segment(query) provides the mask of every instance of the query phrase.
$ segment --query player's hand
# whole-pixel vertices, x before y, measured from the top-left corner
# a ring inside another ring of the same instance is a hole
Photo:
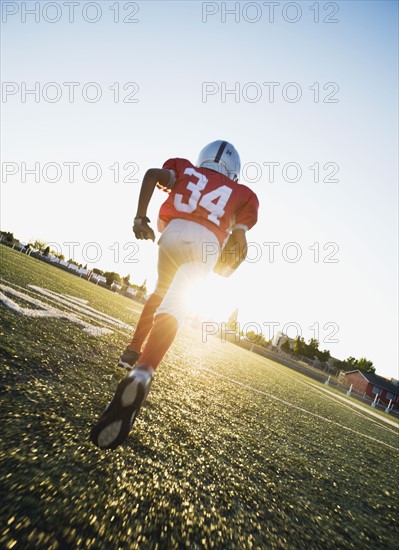
[[[146,217],[140,217],[134,219],[133,231],[137,239],[144,240],[150,240],[155,241],[155,234],[152,228],[147,224],[151,221]]]
[[[235,271],[237,269],[229,265],[224,261],[220,258],[219,258],[214,268],[213,267],[213,272],[218,275],[224,277],[230,277]]]
[[[231,234],[225,244],[213,269],[213,272],[220,276],[225,277],[229,277],[233,274],[240,264],[242,255],[240,248],[240,243],[236,241],[235,235]]]

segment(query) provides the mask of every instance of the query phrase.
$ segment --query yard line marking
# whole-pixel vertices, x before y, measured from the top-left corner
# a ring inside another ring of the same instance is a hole
[[[268,397],[283,404],[329,423],[337,426],[345,430],[356,434],[362,437],[366,438],[384,446],[399,452],[399,448],[395,447],[373,437],[355,430],[315,413],[293,404],[283,399],[277,397],[267,392],[260,390],[242,382],[235,380],[205,367],[200,367],[196,366],[197,369],[208,372],[216,376],[224,379],[232,383],[251,391]],[[176,368],[179,370],[183,371],[183,369]]]
[[[288,372],[283,373],[288,377],[293,379],[299,383],[321,392],[326,392],[324,396],[334,401],[339,400],[343,401],[342,405],[360,416],[365,418],[383,428],[393,433],[398,434],[398,432],[380,423],[382,422],[386,423],[399,429],[399,424],[388,418],[380,417],[378,414],[371,410],[369,411],[359,404],[348,401],[344,396],[336,395],[331,392],[327,389],[318,386],[310,381],[302,380],[298,377]],[[269,367],[282,372],[280,369],[265,359],[265,362]],[[373,416],[380,420],[380,422],[368,417]],[[354,407],[360,410],[358,411],[352,409]]]
[[[327,389],[321,388],[309,381],[303,380],[300,379],[301,373],[297,373],[299,376],[280,369],[281,366],[287,369],[290,369],[285,365],[276,366],[270,362],[270,360],[260,356],[252,356],[252,359],[256,359],[259,363],[263,365],[266,363],[267,366],[279,372],[301,384],[326,393],[325,397],[334,400],[338,399],[343,401],[342,405],[360,416],[366,418],[380,427],[393,433],[396,435],[398,432],[381,423],[388,424],[398,429],[399,429],[399,424],[391,419],[382,417],[372,410],[368,410],[361,405],[348,400],[343,396],[335,395]],[[378,418],[380,422],[373,420],[370,416]],[[358,411],[354,410],[354,407],[360,410]],[[252,354],[249,350],[244,350]]]
[[[332,393],[328,390],[317,386],[317,385],[303,381],[303,383],[312,387],[317,391],[325,393],[324,397],[326,397],[334,401],[342,401],[341,405],[351,410],[360,416],[365,418],[381,427],[397,435],[398,435],[399,424],[392,420],[388,418],[381,417],[375,411],[371,410],[369,411],[360,404],[349,402],[344,396],[336,395]],[[373,416],[379,419],[383,422],[387,423],[395,427],[396,431],[389,427],[384,425],[377,421],[369,417],[369,415]],[[353,410],[353,406],[354,407],[360,410]]]
[[[135,313],[141,313],[142,309],[141,307],[141,309],[139,308],[126,307],[128,306],[125,307],[130,311],[134,312]]]
[[[81,305],[86,305],[90,302],[88,300],[79,298],[71,295],[66,295],[68,294],[64,295],[66,298],[71,300]],[[32,285],[27,285],[30,286]]]
[[[299,383],[310,387],[315,390],[326,393],[328,395],[322,395],[334,401],[338,400],[343,401],[342,406],[345,407],[355,413],[382,428],[397,435],[398,432],[380,423],[382,422],[389,424],[395,428],[399,429],[399,424],[389,418],[385,418],[373,411],[369,411],[359,404],[348,400],[342,395],[337,395],[324,388],[320,388],[315,384],[306,380],[302,380],[293,374],[284,371],[285,375]],[[267,366],[280,372],[284,372],[277,367],[265,359]],[[381,421],[379,422],[369,417],[373,416]],[[352,410],[354,407],[360,411]],[[280,365],[284,367],[286,365]]]
[[[130,334],[134,327],[120,320],[110,316],[83,303],[87,301],[72,296],[60,294],[28,283],[26,288],[6,280],[0,276],[0,280],[6,283],[11,290],[13,286],[24,292],[24,295],[31,300],[35,299],[27,292],[44,296],[50,300],[59,304],[66,310],[64,318],[68,319],[67,315],[71,316],[70,320],[75,317],[80,318],[85,316],[91,318],[93,318],[103,326],[107,324],[113,325],[113,330],[123,335]],[[45,310],[54,307],[42,301],[36,300],[36,305],[43,308]],[[98,331],[103,331],[104,335],[114,332],[108,329],[97,327]],[[17,311],[16,307],[11,308],[21,314],[32,315],[27,313],[28,310],[21,309]],[[2,302],[9,307],[11,302],[15,304],[13,301],[7,300],[7,304],[3,299]],[[49,315],[40,314],[33,317],[41,317]],[[88,321],[81,320],[83,323],[90,324]],[[54,308],[58,311],[63,311],[58,308]]]
[[[89,306],[81,305],[76,304],[72,299],[66,296],[35,285],[29,284],[28,288],[32,289],[38,293],[43,295],[69,307],[96,319],[129,331],[133,330],[132,326],[97,310]]]
[[[21,299],[26,302],[38,307],[42,309],[24,308],[1,292],[0,293],[0,302],[4,303],[5,306],[19,314],[30,317],[37,318],[54,318],[65,319],[83,328],[83,331],[94,336],[98,336],[111,333],[110,329],[95,326],[81,319],[72,313],[66,312],[48,305],[26,294],[0,283],[0,289],[6,293]]]

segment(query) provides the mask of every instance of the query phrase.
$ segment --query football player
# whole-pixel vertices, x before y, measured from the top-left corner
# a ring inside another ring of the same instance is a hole
[[[247,187],[238,183],[240,168],[240,157],[232,144],[218,139],[201,149],[196,166],[186,159],[174,158],[166,161],[161,169],[149,169],[143,178],[133,230],[137,239],[156,240],[147,215],[147,209],[156,185],[169,194],[159,211],[158,228],[160,232],[158,263],[158,279],[155,290],[146,303],[130,343],[120,357],[118,364],[131,371],[120,381],[114,396],[91,431],[91,440],[101,448],[114,449],[127,438],[140,408],[148,394],[154,373],[171,344],[186,314],[185,293],[190,283],[204,277],[212,270],[223,276],[230,276],[246,257],[246,233],[257,221],[259,203],[255,193]]]

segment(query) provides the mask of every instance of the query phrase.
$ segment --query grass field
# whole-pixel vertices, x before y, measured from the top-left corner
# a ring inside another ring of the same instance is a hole
[[[95,549],[140,548],[309,548],[398,549],[399,430],[338,401],[334,394],[323,392],[320,385],[280,365],[213,338],[202,344],[200,332],[185,326],[158,371],[148,399],[127,442],[115,451],[100,451],[87,440],[91,426],[110,397],[124,372],[114,365],[119,352],[125,347],[130,331],[114,319],[133,325],[141,310],[137,303],[0,245],[0,291],[21,308],[41,309],[39,303],[27,303],[25,295],[112,332],[98,337],[83,330],[84,326],[63,317],[29,317],[0,302],[1,332],[1,548],[91,548]],[[44,295],[37,287],[68,296],[63,302],[48,294]],[[100,317],[94,310],[115,318]]]

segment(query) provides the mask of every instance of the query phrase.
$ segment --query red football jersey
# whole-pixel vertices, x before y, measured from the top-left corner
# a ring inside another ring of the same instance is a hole
[[[175,158],[167,160],[162,167],[173,172],[176,179],[167,199],[162,205],[159,212],[160,226],[161,231],[172,220],[178,218],[193,221],[206,227],[216,235],[220,243],[223,243],[233,228],[242,228],[247,230],[256,225],[259,205],[257,197],[253,191],[247,187],[235,182],[226,176],[210,169],[196,167],[186,159]]]

